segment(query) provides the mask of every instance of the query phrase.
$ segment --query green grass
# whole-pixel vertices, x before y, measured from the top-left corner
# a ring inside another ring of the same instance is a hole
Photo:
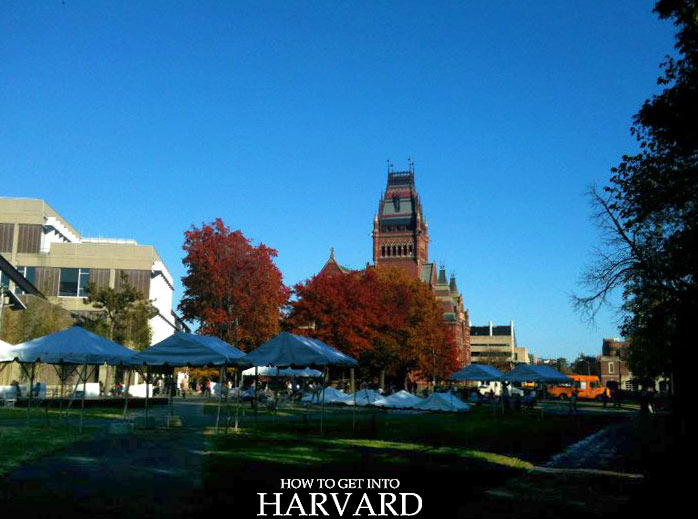
[[[26,409],[28,408],[0,408],[0,424],[7,421],[24,420],[28,416],[33,421],[42,420],[46,419],[47,412],[45,407],[37,408]],[[122,419],[122,409],[113,407],[94,407],[85,409],[85,418]],[[54,408],[48,409],[48,416],[50,421],[58,420],[62,413],[66,413],[70,417],[78,417],[81,411],[78,403],[77,407],[71,406],[71,408],[61,410]]]
[[[62,427],[7,427],[0,425],[0,444],[2,448],[0,452],[0,476],[5,474],[24,464],[41,458],[46,455],[62,449],[78,441],[89,439],[96,433],[93,429],[87,429],[82,434],[78,434],[75,430]]]

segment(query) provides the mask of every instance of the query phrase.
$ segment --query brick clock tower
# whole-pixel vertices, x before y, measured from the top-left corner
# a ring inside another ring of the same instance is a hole
[[[408,172],[389,172],[386,190],[379,203],[378,213],[374,216],[373,229],[373,265],[395,266],[406,270],[412,277],[422,278],[422,265],[428,264],[428,226],[423,217],[421,204],[415,187],[414,171],[411,166]]]
[[[416,189],[413,163],[410,162],[409,171],[395,172],[389,169],[386,189],[379,202],[378,212],[374,215],[373,226],[373,266],[397,267],[403,269],[412,277],[426,283],[432,290],[443,311],[444,321],[451,330],[459,351],[461,365],[465,366],[471,363],[470,342],[470,328],[468,311],[464,306],[463,297],[458,289],[454,274],[447,280],[445,266],[442,265],[438,272],[436,264],[429,261],[428,254],[429,239],[427,222],[423,216],[421,203]],[[319,274],[328,275],[343,275],[353,272],[349,268],[341,266],[334,257],[334,250],[331,248],[329,258]]]

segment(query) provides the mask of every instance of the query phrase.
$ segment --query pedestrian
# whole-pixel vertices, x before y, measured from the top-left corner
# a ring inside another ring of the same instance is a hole
[[[609,390],[606,388],[604,388],[604,390],[602,394],[602,397],[603,407],[606,408],[608,403],[609,398],[608,394]]]
[[[578,392],[576,388],[574,388],[571,395],[569,402],[569,414],[576,415],[577,413],[577,406]]]
[[[211,397],[211,381],[208,377],[205,382],[205,396],[209,398]]]

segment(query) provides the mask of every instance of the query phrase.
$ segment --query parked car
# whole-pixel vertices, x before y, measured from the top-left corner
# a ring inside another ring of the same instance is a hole
[[[575,381],[572,383],[548,387],[548,395],[552,398],[556,398],[566,400],[570,398],[576,388],[578,398],[583,399],[589,399],[602,400],[605,393],[610,399],[610,392],[608,388],[602,387],[598,376],[582,375],[573,374],[569,376]]]

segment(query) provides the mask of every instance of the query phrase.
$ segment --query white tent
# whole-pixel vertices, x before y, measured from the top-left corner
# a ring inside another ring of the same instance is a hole
[[[380,399],[374,402],[373,405],[380,407],[391,408],[410,408],[422,402],[423,399],[404,390],[402,390]]]
[[[84,401],[87,395],[88,366],[99,366],[105,364],[115,366],[128,364],[133,356],[134,352],[114,342],[93,333],[81,327],[72,327],[65,330],[34,339],[8,348],[0,349],[0,363],[6,364],[15,361],[19,363],[22,369],[30,380],[30,387],[34,387],[34,380],[37,363],[53,364],[61,379],[61,394],[64,381],[68,377],[64,373],[76,372],[78,376],[78,383],[72,395],[76,395],[78,384],[82,382],[80,428],[82,430],[84,419]],[[29,399],[27,407],[29,413],[34,392],[29,390],[28,395]],[[78,369],[83,366],[82,372]],[[63,369],[67,366],[69,370]]]
[[[278,377],[294,377],[317,378],[322,376],[322,372],[311,368],[300,369],[286,368],[282,369],[271,366],[265,366],[257,368],[257,376]],[[245,376],[255,376],[255,368],[253,367],[245,370],[241,373]]]
[[[226,375],[225,366],[234,365],[245,355],[242,351],[216,337],[180,332],[175,332],[174,334],[132,357],[131,362],[132,366],[166,366],[171,367],[188,366],[193,367],[220,366],[220,380],[222,384]],[[216,422],[216,430],[218,430],[223,393],[217,389],[218,403]],[[148,376],[146,372],[146,387],[144,393],[146,397],[146,423],[148,418],[148,411],[147,400],[150,396]],[[170,392],[170,413],[172,413],[172,397]],[[129,387],[126,392],[131,392]]]
[[[354,367],[358,364],[356,360],[319,340],[283,332],[277,336],[246,355],[240,361],[248,366],[266,366],[303,368],[308,367],[341,366]]]
[[[535,382],[550,383],[573,382],[573,379],[563,374],[551,367],[546,365],[537,365],[519,364],[511,371],[503,375],[501,380],[511,382]]]
[[[470,410],[470,406],[454,395],[450,393],[432,393],[431,395],[413,407],[414,409],[443,412],[462,412]]]
[[[455,381],[498,381],[502,377],[503,373],[491,365],[473,363],[449,376],[448,379]]]
[[[135,352],[114,342],[93,333],[81,327],[72,327],[65,330],[34,339],[5,349],[0,351],[0,362],[10,362],[15,361],[25,364],[40,362],[52,364],[99,365],[105,364],[112,365],[120,365],[128,363]]]
[[[344,403],[348,404],[346,405],[367,406],[372,405],[379,400],[383,398],[381,394],[374,390],[368,389],[363,389],[356,392],[356,395],[352,395],[351,399]]]
[[[320,404],[324,397],[324,402],[328,404],[341,403],[348,403],[353,397],[347,394],[342,391],[332,387],[327,387],[321,392],[305,394],[301,401],[304,402],[308,402]]]
[[[133,356],[131,360],[131,365],[166,366],[178,367],[183,366],[211,366],[234,365],[238,359],[244,356],[243,352],[218,338],[214,337],[181,332],[175,332],[174,334],[156,344]]]

